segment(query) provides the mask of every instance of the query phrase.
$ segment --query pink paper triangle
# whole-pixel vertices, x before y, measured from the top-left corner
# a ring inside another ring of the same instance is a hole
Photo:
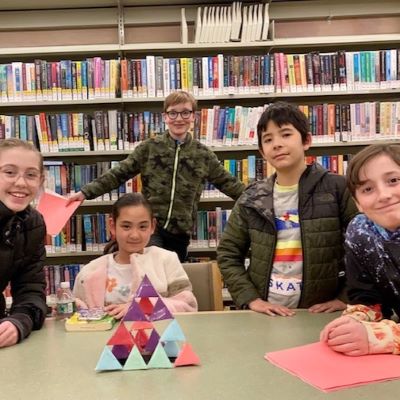
[[[189,343],[185,343],[182,347],[181,351],[178,356],[174,363],[175,366],[196,365],[200,365],[200,361],[199,357],[195,354],[192,348]]]

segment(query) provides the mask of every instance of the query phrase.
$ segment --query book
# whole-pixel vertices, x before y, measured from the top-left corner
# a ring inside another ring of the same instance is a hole
[[[80,331],[80,332],[87,331],[91,332],[96,331],[103,331],[112,329],[116,321],[113,317],[108,315],[104,315],[101,319],[79,319],[80,313],[76,312],[69,318],[65,320],[65,330],[69,332]]]

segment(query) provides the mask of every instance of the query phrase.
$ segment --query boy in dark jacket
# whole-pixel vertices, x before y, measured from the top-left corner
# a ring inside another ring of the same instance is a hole
[[[98,178],[83,187],[79,193],[70,197],[69,201],[92,199],[117,188],[131,178],[141,173],[142,185],[142,193],[150,203],[157,221],[156,231],[151,240],[151,244],[176,252],[181,262],[185,260],[189,243],[191,231],[196,218],[199,200],[206,181],[213,184],[224,193],[236,200],[244,190],[244,186],[239,180],[224,169],[214,152],[193,138],[188,132],[193,121],[196,108],[196,101],[192,95],[183,91],[172,92],[164,101],[164,118],[169,129],[164,134],[153,139],[148,139],[141,143],[127,158]]]
[[[344,177],[329,172],[317,164],[306,166],[305,161],[305,151],[312,145],[307,117],[296,107],[282,101],[269,106],[260,118],[257,128],[259,150],[264,158],[275,168],[276,174],[266,179],[255,182],[247,188],[234,207],[217,250],[218,263],[225,282],[237,306],[270,315],[291,316],[296,308],[307,308],[312,312],[329,312],[345,309],[345,303],[341,300],[344,283],[343,249],[344,233],[348,223],[356,213],[356,208],[347,190]],[[250,264],[247,270],[243,264],[250,248]]]
[[[45,255],[44,241],[45,237],[45,226],[42,216],[29,205],[36,196],[43,182],[43,162],[41,154],[30,143],[15,139],[7,139],[0,142],[0,233],[1,237],[0,246],[0,294],[10,282],[11,287],[12,305],[8,314],[5,313],[5,300],[3,295],[0,296],[0,347],[4,347],[14,345],[29,335],[32,329],[41,329],[47,312],[45,293],[45,278],[43,270]]]
[[[326,342],[333,350],[352,356],[379,353],[387,353],[400,354],[400,325],[389,318],[395,315],[400,316],[400,144],[375,144],[364,149],[351,160],[347,173],[348,186],[362,214],[353,219],[347,228],[345,246],[345,261],[348,280],[348,296],[350,304],[341,317],[329,323],[321,333],[321,340]]]

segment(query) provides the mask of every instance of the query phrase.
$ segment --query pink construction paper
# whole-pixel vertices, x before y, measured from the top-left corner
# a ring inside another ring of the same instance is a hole
[[[264,358],[273,364],[298,377],[304,381],[321,390],[327,392],[361,385],[369,383],[391,380],[400,378],[400,355],[385,354],[369,355],[356,357],[348,356],[336,352],[330,349],[325,343],[318,342],[307,345],[279,351],[266,353]]]
[[[81,203],[80,201],[76,201],[71,203],[67,206],[67,199],[59,195],[46,192],[44,192],[39,199],[37,209],[42,215],[46,224],[47,234],[53,235],[57,235],[62,229],[75,211]]]

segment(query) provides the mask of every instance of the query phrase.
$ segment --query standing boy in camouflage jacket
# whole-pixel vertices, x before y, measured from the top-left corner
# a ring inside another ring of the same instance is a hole
[[[276,169],[276,174],[254,183],[247,188],[234,207],[221,239],[217,252],[218,263],[225,282],[234,300],[239,307],[247,307],[254,311],[272,315],[291,316],[296,308],[308,308],[310,312],[329,312],[345,309],[345,303],[338,298],[344,288],[344,232],[348,223],[357,211],[346,186],[344,177],[329,172],[317,164],[307,166],[305,162],[305,151],[312,145],[307,118],[296,106],[281,101],[269,106],[260,118],[257,128],[259,150],[264,158]],[[246,269],[243,263],[250,247],[251,251],[250,266]]]
[[[196,110],[196,101],[193,96],[183,91],[172,92],[164,101],[164,118],[169,130],[162,135],[143,141],[127,158],[98,178],[83,187],[80,192],[70,197],[70,201],[92,199],[117,188],[129,179],[141,173],[143,195],[147,198],[151,205],[157,220],[157,229],[151,240],[152,244],[176,252],[182,262],[185,260],[190,238],[190,233],[197,215],[198,205],[205,181],[208,181],[228,196],[237,199],[244,190],[244,186],[240,181],[225,170],[214,153],[204,145],[192,138],[188,131],[194,120],[194,114]]]

